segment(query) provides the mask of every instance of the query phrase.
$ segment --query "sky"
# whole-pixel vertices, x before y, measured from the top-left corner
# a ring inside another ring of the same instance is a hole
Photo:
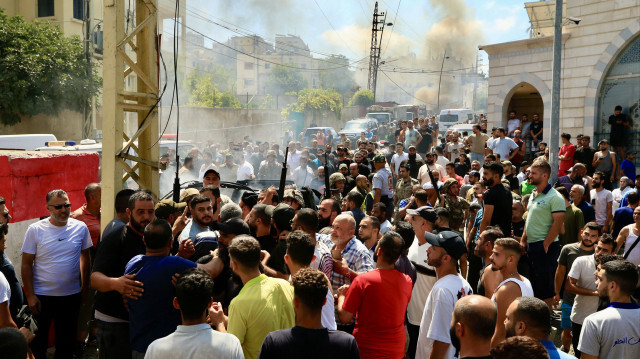
[[[268,41],[273,41],[275,34],[292,34],[300,36],[308,45],[314,57],[322,57],[326,54],[342,54],[354,62],[368,56],[371,40],[371,24],[375,0],[235,0],[231,1],[187,0],[186,10],[188,31],[194,29],[217,41],[223,42],[233,36],[252,33],[259,35]],[[383,33],[381,59],[391,60],[395,57],[412,53],[418,56],[426,56],[430,51],[440,53],[447,44],[467,60],[475,59],[475,53],[479,54],[482,66],[487,67],[486,53],[477,51],[477,46],[524,39],[528,38],[529,21],[524,6],[524,1],[510,0],[483,1],[479,0],[379,0],[378,10],[387,12],[386,23],[391,22],[394,26],[386,26]],[[173,0],[163,0],[168,4],[174,4]],[[213,40],[206,39],[205,45]],[[164,31],[171,31],[166,25]]]

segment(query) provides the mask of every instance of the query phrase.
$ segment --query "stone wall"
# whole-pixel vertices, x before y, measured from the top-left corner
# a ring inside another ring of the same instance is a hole
[[[82,139],[83,113],[66,110],[61,112],[58,116],[51,116],[42,114],[34,116],[22,116],[21,122],[12,126],[7,126],[0,124],[0,135],[29,134],[54,134],[58,140],[73,140],[78,141]]]
[[[574,136],[578,134],[593,135],[596,118],[597,92],[613,59],[628,43],[640,33],[640,9],[635,0],[567,0],[567,16],[583,19],[578,26],[572,23],[563,27],[562,79],[561,86],[560,121],[560,132],[568,132]],[[536,87],[544,102],[544,112],[545,140],[549,140],[548,134],[551,104],[553,41],[553,37],[546,37],[485,46],[480,47],[489,54],[489,100],[488,117],[492,125],[504,125],[509,111],[508,105],[515,86],[522,82],[527,82]]]

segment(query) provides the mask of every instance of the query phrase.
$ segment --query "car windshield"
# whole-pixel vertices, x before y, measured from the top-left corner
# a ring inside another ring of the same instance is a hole
[[[458,117],[457,115],[445,114],[444,115],[440,115],[440,122],[458,122]]]
[[[386,121],[390,119],[390,115],[388,114],[374,114],[370,113],[366,115],[366,117],[375,119],[380,122],[381,121]]]
[[[366,131],[368,127],[368,123],[364,122],[347,122],[345,125],[344,130],[347,131],[358,131],[362,132]]]

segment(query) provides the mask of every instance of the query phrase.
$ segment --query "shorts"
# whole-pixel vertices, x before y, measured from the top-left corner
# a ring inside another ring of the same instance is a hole
[[[562,303],[561,306],[561,329],[566,329],[570,330],[572,329],[572,325],[570,317],[572,309],[572,306],[564,303]]]
[[[561,248],[559,241],[554,242],[549,246],[547,254],[544,252],[543,241],[528,243],[527,253],[531,263],[530,268],[530,279],[533,289],[535,297],[543,300],[554,297],[555,293],[555,286],[554,279],[558,263],[557,262]]]

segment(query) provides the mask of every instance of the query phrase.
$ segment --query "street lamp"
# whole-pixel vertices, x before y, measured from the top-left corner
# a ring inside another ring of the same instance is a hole
[[[437,110],[436,115],[439,114],[440,110],[440,93],[441,81],[443,72],[443,68],[445,59],[449,59],[448,55],[447,57],[446,54],[446,50],[445,50],[441,65],[441,69],[440,72],[438,85],[437,102]]]

